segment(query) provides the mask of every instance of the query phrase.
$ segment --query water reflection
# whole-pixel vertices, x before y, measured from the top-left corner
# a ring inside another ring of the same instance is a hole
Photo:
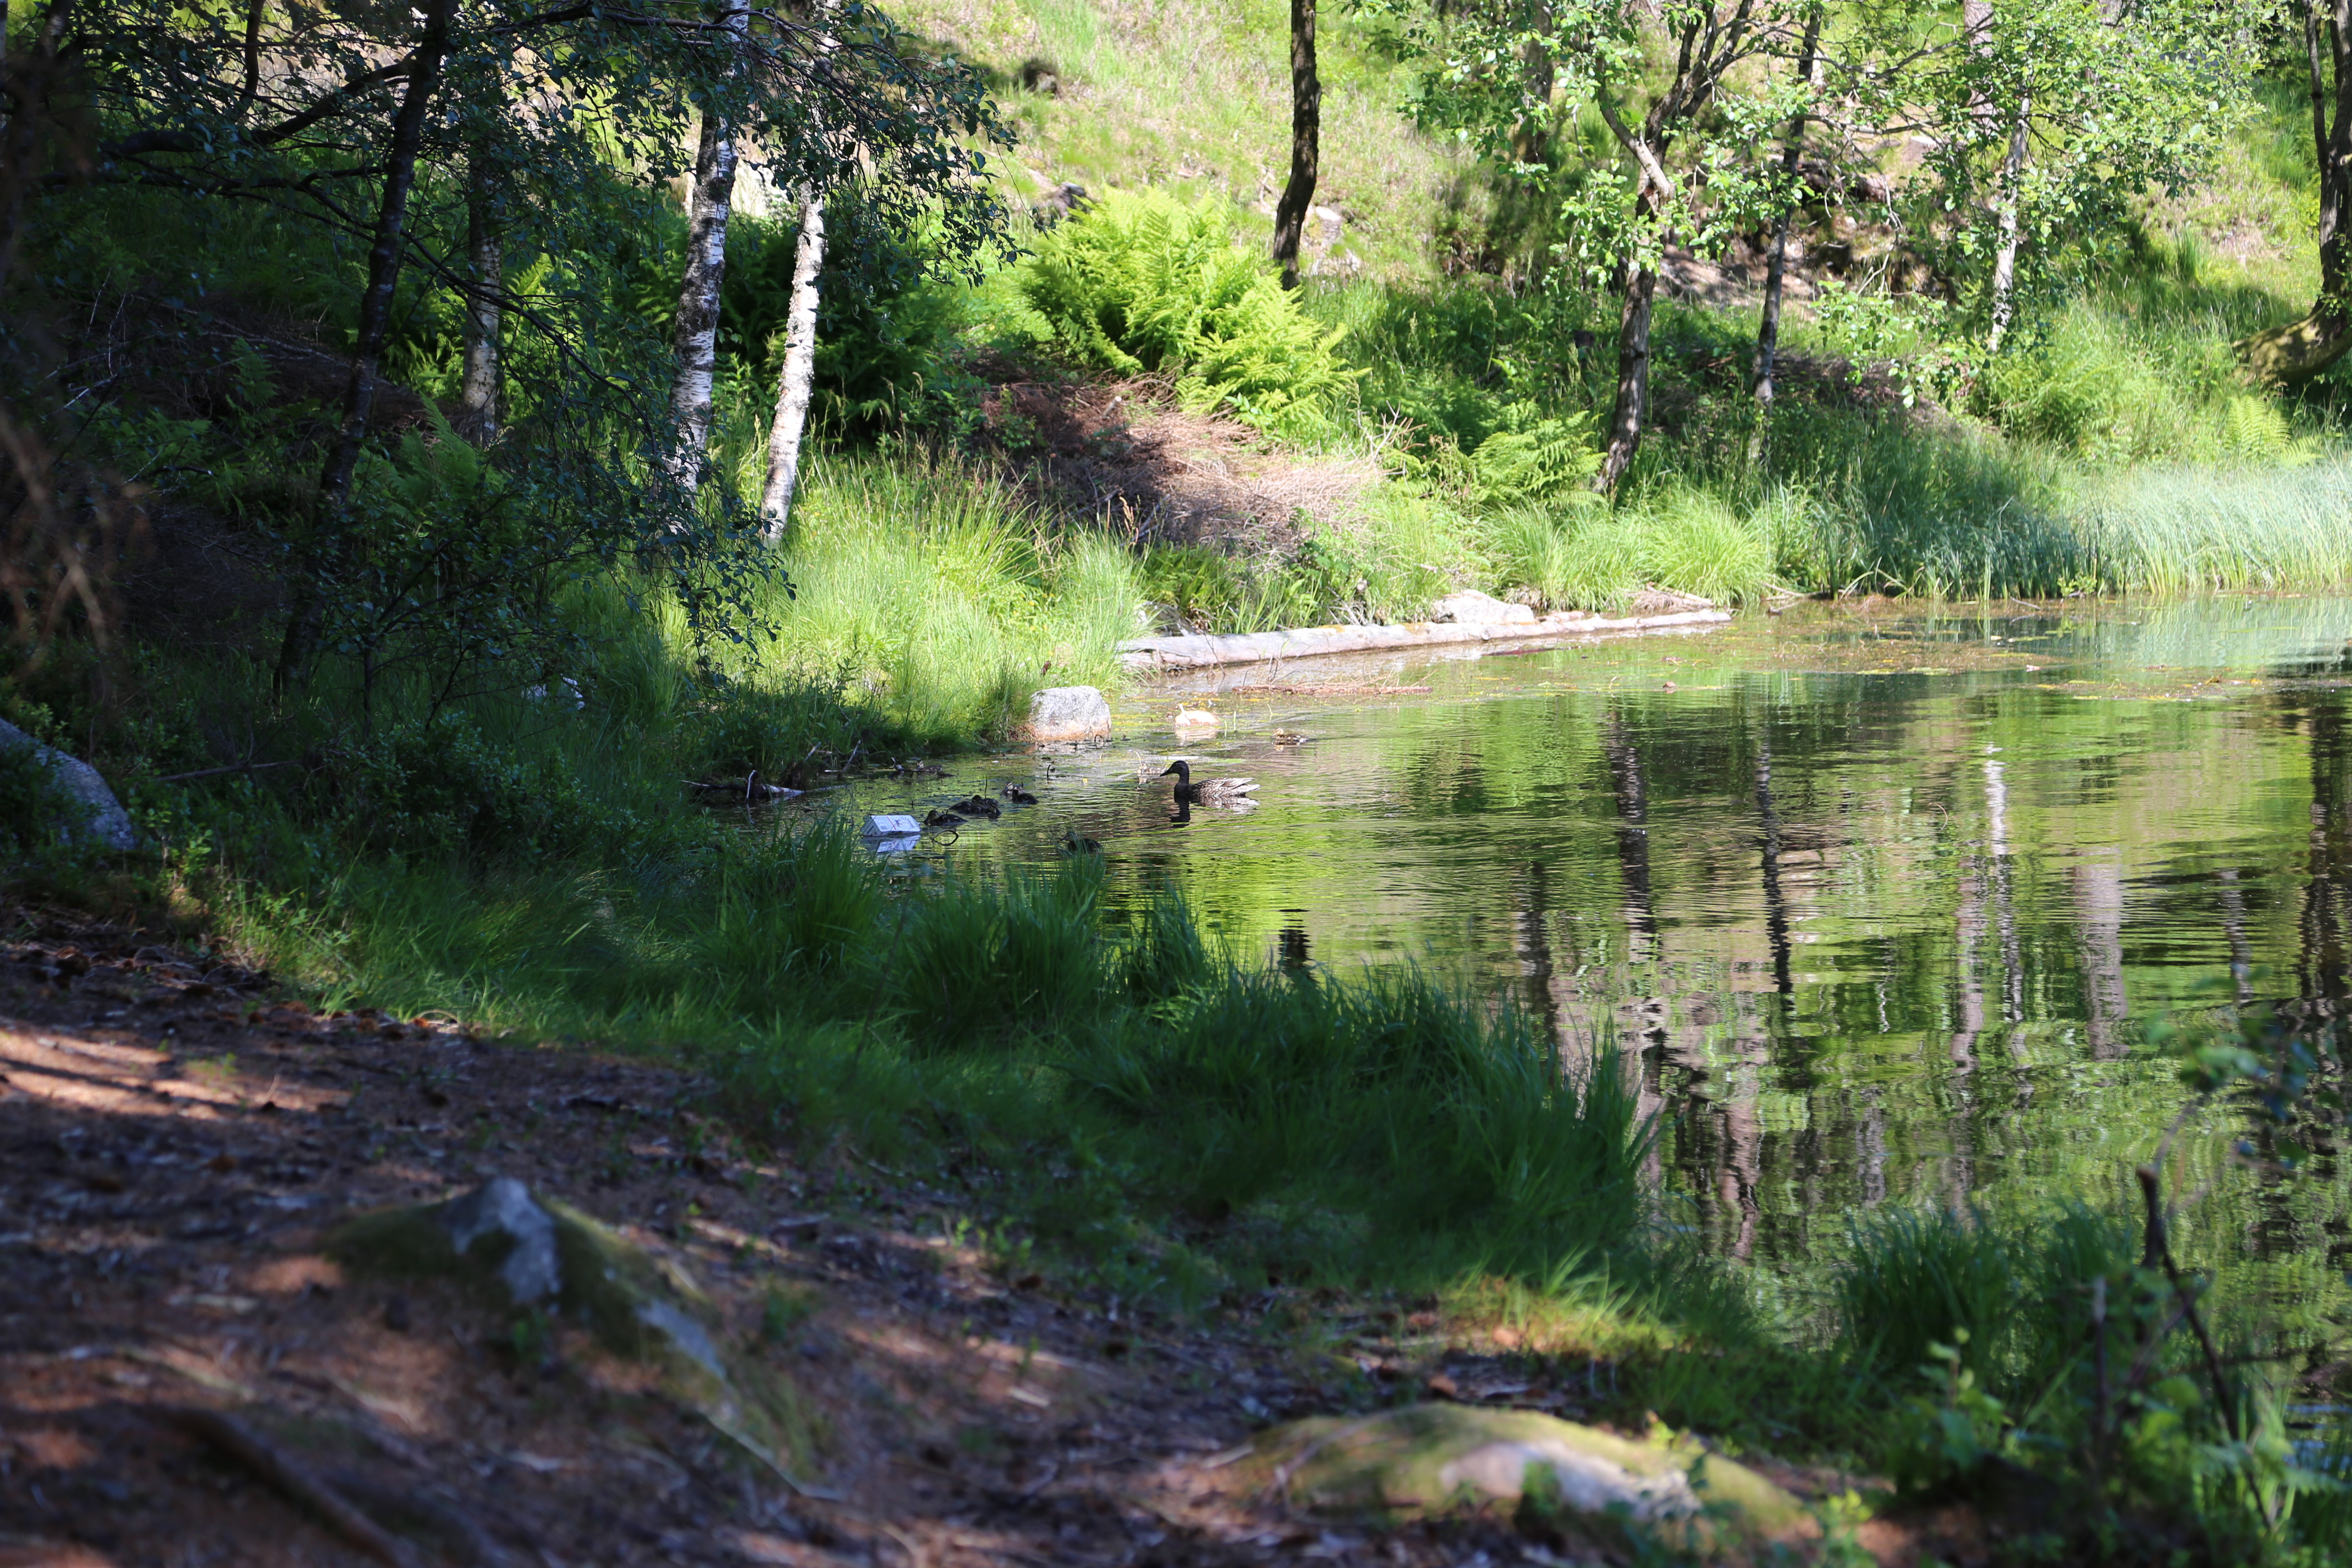
[[[2352,867],[2351,605],[2307,601],[2185,605],[2095,616],[1909,617],[1746,626],[1717,638],[1547,650],[1521,659],[1367,668],[1364,686],[1427,684],[1429,695],[1354,701],[1186,687],[1224,711],[1224,738],[1187,752],[1207,772],[1255,773],[1263,785],[1255,814],[1183,808],[1138,778],[1167,762],[1144,719],[1132,743],[1034,775],[1027,759],[1003,759],[1004,778],[1035,778],[1041,803],[957,844],[964,861],[1043,859],[1068,827],[1105,841],[1114,921],[1172,882],[1229,946],[1295,970],[1410,960],[1515,999],[1555,1033],[1572,1066],[1613,1035],[1662,1126],[1656,1174],[1723,1254],[1776,1265],[1813,1256],[1854,1211],[1889,1201],[2107,1192],[2153,1144],[2181,1103],[2172,1059],[2144,1043],[2149,1020],[2284,1002],[2321,1021],[2347,1012]],[[2352,1236],[2334,1182],[2266,1184],[2241,1232],[2258,1257],[2319,1262]],[[2192,1127],[2183,1157],[2210,1173],[2238,1130]],[[1277,746],[1280,728],[1311,730],[1312,746]]]

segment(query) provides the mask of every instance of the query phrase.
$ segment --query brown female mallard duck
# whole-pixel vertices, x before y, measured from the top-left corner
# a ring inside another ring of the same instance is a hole
[[[1178,803],[1216,806],[1254,803],[1247,798],[1257,787],[1254,780],[1247,778],[1224,778],[1193,782],[1187,761],[1180,759],[1173,762],[1160,776],[1174,775],[1179,779],[1173,794]]]

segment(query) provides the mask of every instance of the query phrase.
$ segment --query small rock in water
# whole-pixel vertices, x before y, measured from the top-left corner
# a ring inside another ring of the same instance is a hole
[[[1112,720],[1109,706],[1102,692],[1092,687],[1077,686],[1041,689],[1033,696],[1027,729],[1030,740],[1038,742],[1071,742],[1104,738],[1111,734]]]

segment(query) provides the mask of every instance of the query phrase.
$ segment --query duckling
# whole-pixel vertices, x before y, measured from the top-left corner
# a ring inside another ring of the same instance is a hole
[[[971,816],[983,816],[992,821],[1002,818],[1002,808],[993,800],[982,795],[975,794],[971,796],[951,804],[948,810]]]
[[[1003,798],[1014,805],[1033,805],[1037,804],[1037,796],[1018,785],[1008,784],[1000,793]]]
[[[1075,856],[1102,854],[1102,846],[1098,840],[1080,835],[1075,828],[1066,830],[1062,847],[1065,853]]]
[[[926,827],[936,828],[961,826],[969,820],[950,810],[932,809],[923,819],[923,824]]]
[[[1178,759],[1158,776],[1176,775],[1179,781],[1173,793],[1179,804],[1197,804],[1206,805],[1229,805],[1250,803],[1246,797],[1258,787],[1253,779],[1233,778],[1205,780],[1196,784],[1192,780],[1188,761]]]
[[[1311,738],[1305,734],[1286,730],[1277,730],[1272,737],[1274,743],[1279,746],[1296,746],[1304,743]]]

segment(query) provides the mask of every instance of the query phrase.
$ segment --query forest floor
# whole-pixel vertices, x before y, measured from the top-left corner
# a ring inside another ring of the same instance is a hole
[[[709,1086],[681,1069],[583,1050],[481,1039],[455,1021],[313,1012],[252,972],[202,963],[155,933],[16,910],[0,960],[0,1568],[124,1565],[737,1563],[971,1568],[982,1564],[1497,1563],[1568,1562],[1489,1517],[1381,1529],[1306,1517],[1239,1488],[1226,1464],[1267,1421],[1424,1396],[1529,1406],[1580,1419],[1604,1415],[1594,1365],[1516,1353],[1508,1333],[1453,1334],[1427,1302],[1368,1314],[1276,1289],[1215,1319],[1176,1324],[997,1262],[959,1239],[957,1200],[845,1152],[803,1164],[745,1149],[703,1110]],[[697,1417],[646,1394],[574,1329],[519,1334],[514,1315],[446,1283],[350,1279],[320,1245],[342,1215],[464,1191],[506,1174],[604,1221],[700,1281],[738,1338],[787,1371],[822,1433],[793,1478],[754,1466]],[[1884,1529],[1866,1542],[1882,1563],[1973,1556],[1947,1532]],[[1842,1490],[1847,1478],[1764,1464],[1801,1495]],[[262,1450],[239,1458],[203,1412],[224,1414]],[[328,1516],[339,1499],[366,1516],[338,1530]]]

